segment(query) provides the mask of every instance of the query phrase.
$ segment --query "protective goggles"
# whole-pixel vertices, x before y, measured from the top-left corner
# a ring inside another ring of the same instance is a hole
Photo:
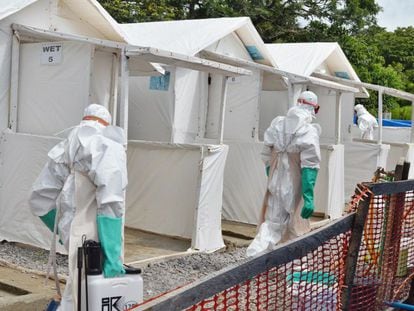
[[[101,118],[95,116],[87,115],[88,116],[84,116],[82,120],[91,121],[95,121],[105,126],[108,126],[109,124],[109,123]]]
[[[298,102],[299,103],[308,105],[313,106],[315,113],[316,114],[317,114],[320,108],[319,104],[313,103],[304,99],[298,99],[297,103]]]

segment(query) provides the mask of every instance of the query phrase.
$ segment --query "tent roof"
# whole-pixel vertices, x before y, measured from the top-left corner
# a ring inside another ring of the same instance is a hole
[[[12,1],[8,0],[0,0],[0,20],[1,20],[19,11],[29,5],[37,1],[38,0],[16,0]]]
[[[254,26],[249,17],[235,17],[233,18],[217,18],[193,20],[168,21],[128,24],[122,24],[120,25],[127,37],[128,43],[141,46],[151,46],[184,54],[193,56],[204,49],[233,32],[235,32],[244,45],[252,45],[256,46],[265,59],[257,62],[266,64],[275,65],[260,36]]]
[[[360,82],[360,80],[348,59],[337,42],[317,42],[315,43],[292,43],[270,44],[265,44],[280,69],[301,75],[310,76],[314,73],[323,73],[334,76],[346,77],[351,80]],[[367,89],[361,88],[359,94],[358,92],[357,97],[368,97]]]
[[[89,24],[105,36],[107,40],[125,42],[125,36],[118,24],[100,4],[95,0],[60,0],[66,5],[84,22]],[[0,20],[1,20],[13,14],[40,0],[0,0]],[[59,0],[52,0],[55,1]]]

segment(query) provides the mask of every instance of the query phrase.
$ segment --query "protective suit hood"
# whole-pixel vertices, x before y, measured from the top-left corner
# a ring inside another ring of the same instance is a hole
[[[364,114],[368,113],[367,109],[362,105],[361,104],[357,104],[354,108],[354,109],[356,112],[358,117],[362,115],[363,114]]]
[[[289,134],[293,134],[300,135],[304,131],[304,127],[312,122],[313,117],[311,111],[303,105],[299,105],[291,108],[288,112],[285,119],[285,133]],[[312,110],[314,108],[310,107]]]

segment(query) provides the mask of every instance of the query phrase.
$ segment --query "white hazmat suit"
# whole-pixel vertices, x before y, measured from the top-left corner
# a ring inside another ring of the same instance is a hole
[[[124,273],[121,256],[123,239],[124,192],[127,185],[127,179],[125,145],[126,141],[122,128],[110,126],[111,116],[105,107],[93,103],[85,109],[83,119],[80,124],[66,131],[66,138],[50,150],[47,162],[33,186],[29,202],[33,214],[40,217],[45,224],[53,231],[58,233],[61,241],[68,251],[69,257],[69,277],[59,310],[68,311],[76,310],[76,261],[77,248],[82,245],[82,237],[85,233],[87,239],[92,239],[101,242],[104,261],[103,269],[105,277],[112,277]]]
[[[264,135],[264,144],[262,156],[267,168],[270,167],[266,194],[258,233],[253,241],[247,249],[247,256],[253,256],[264,251],[273,249],[279,242],[299,236],[309,231],[310,227],[309,221],[303,218],[309,218],[313,211],[313,190],[320,161],[320,153],[319,138],[321,130],[319,125],[310,123],[314,117],[317,104],[317,96],[311,92],[303,92],[299,98],[298,105],[289,109],[286,117],[280,116],[274,119]],[[305,206],[301,210],[302,194],[305,200]],[[306,187],[307,197],[301,187]],[[309,98],[308,102],[302,98]],[[308,172],[312,175],[310,179]]]
[[[373,133],[374,127],[378,127],[378,123],[375,117],[369,113],[363,105],[359,104],[358,104],[353,108],[356,112],[357,116],[357,122],[358,126],[361,131],[361,137],[362,139],[366,139],[373,140]]]

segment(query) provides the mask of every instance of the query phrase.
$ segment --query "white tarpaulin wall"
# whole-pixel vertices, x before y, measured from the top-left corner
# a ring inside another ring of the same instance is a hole
[[[172,127],[174,111],[174,97],[175,69],[172,67],[167,67],[167,76],[162,80],[156,77],[152,81],[164,81],[164,84],[154,82],[151,84],[151,77],[129,77],[129,104],[128,135],[129,139],[136,140],[161,141],[170,142],[172,135]]]
[[[348,202],[350,198],[354,193],[355,186],[359,183],[367,181],[371,181],[378,166],[379,167],[385,167],[390,146],[386,144],[376,144],[356,142],[347,142],[345,145],[345,159],[344,163],[345,167],[345,202]]]
[[[17,131],[19,132],[43,135],[52,135],[67,128],[79,124],[79,118],[82,114],[89,101],[89,93],[92,49],[92,45],[72,42],[54,42],[45,44],[43,43],[21,44],[20,50],[19,79],[18,88],[19,92],[18,103]],[[59,47],[61,55],[61,61],[55,64],[42,63],[43,59],[42,50],[51,47]]]
[[[19,242],[47,249],[50,247],[52,235],[48,228],[43,224],[39,218],[32,215],[28,204],[28,200],[33,182],[34,182],[47,160],[47,152],[60,140],[56,138],[22,134],[3,133],[1,137],[0,146],[0,153],[1,157],[0,172],[0,240],[5,240]],[[62,246],[58,245],[59,252],[65,252]]]
[[[201,130],[201,120],[205,120],[206,116],[207,96],[208,82],[206,73],[182,68],[171,67],[166,67],[166,75],[157,77],[130,77],[129,82],[129,138],[135,140],[142,140],[181,143],[193,143]]]
[[[389,127],[383,126],[383,131],[382,133],[383,141],[387,142],[406,143],[410,143],[411,135],[411,128],[409,127]],[[361,132],[357,125],[354,124],[352,127],[352,137],[355,138],[361,138]],[[374,133],[374,140],[378,140],[378,132],[379,132],[378,128],[374,128],[373,135]]]
[[[259,143],[226,142],[229,146],[229,153],[225,171],[223,202],[223,215],[224,219],[252,224],[257,224],[263,199],[267,179],[265,173],[265,169],[260,154],[263,144]],[[321,157],[322,155],[321,168],[317,180],[315,191],[315,203],[317,212],[324,212],[333,219],[341,216],[343,209],[343,145],[321,145]],[[329,205],[330,209],[326,209]]]
[[[264,133],[270,125],[272,120],[277,116],[281,116],[286,115],[289,106],[288,91],[262,91],[260,97],[260,108],[259,131],[259,140],[263,141]]]
[[[410,143],[400,143],[388,142],[384,142],[385,144],[389,144],[390,148],[388,154],[386,165],[385,169],[388,171],[395,170],[395,168],[401,158],[404,158],[405,161],[412,163],[414,163],[414,144]],[[410,166],[409,174],[408,178],[410,179],[414,178],[414,165]]]
[[[261,73],[256,70],[252,70],[253,74],[249,76],[230,78],[228,84],[226,108],[224,126],[224,139],[230,140],[247,141],[254,141],[258,135],[258,130],[257,126],[259,117],[259,107],[258,109],[261,84]]]
[[[338,145],[321,145],[321,167],[318,174],[315,190],[315,212],[323,213],[331,219],[336,219],[342,216],[344,205],[343,199],[344,195],[344,146],[340,144]]]
[[[246,223],[256,224],[258,220],[261,206],[266,187],[266,178],[264,165],[260,155],[262,148],[262,143],[234,142],[227,141],[226,144],[229,145],[229,152],[225,169],[224,176],[223,209],[223,219]]]
[[[223,173],[228,147],[224,145],[220,146],[174,145],[163,143],[157,143],[130,141],[128,151],[128,175],[129,182],[127,196],[126,226],[167,235],[192,239],[192,248],[204,251],[210,251],[218,249],[224,246],[221,234],[221,215],[223,179]]]
[[[201,120],[206,120],[203,117],[208,98],[208,74],[206,73],[180,68],[176,68],[176,82],[174,85],[175,104],[174,108],[173,137],[172,141],[178,143],[194,143],[201,130],[201,126],[205,126],[201,122]]]
[[[153,232],[192,239],[192,248],[211,251],[224,246],[221,234],[221,216],[223,173],[228,147],[224,146],[213,146],[209,147],[140,143],[130,143],[128,151],[128,164],[129,184],[127,192],[127,202],[126,225]],[[33,183],[47,159],[47,152],[60,140],[56,138],[24,134],[5,133],[1,136],[0,151],[1,156],[0,181],[0,240],[15,241],[47,249],[50,247],[51,233],[38,217],[32,215],[27,201]],[[63,248],[59,247],[59,252],[64,252]],[[7,169],[3,166],[7,162]]]
[[[411,128],[395,127],[383,127],[382,135],[383,143],[388,145],[389,147],[388,155],[386,159],[386,166],[383,162],[381,167],[382,167],[388,171],[394,170],[396,165],[402,157],[403,158],[410,163],[414,163],[414,144],[410,143],[411,137]],[[361,132],[356,124],[351,127],[352,137],[360,141]],[[378,140],[379,131],[378,128],[374,128],[374,141]],[[414,178],[414,166],[410,166],[409,178]],[[360,163],[356,163],[355,165],[360,165]],[[363,143],[362,139],[359,143]]]

